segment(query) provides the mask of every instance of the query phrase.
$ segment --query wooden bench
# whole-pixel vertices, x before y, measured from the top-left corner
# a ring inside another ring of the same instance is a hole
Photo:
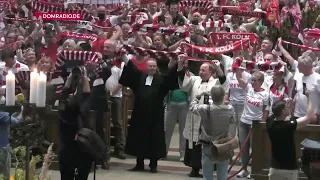
[[[252,137],[252,176],[250,176],[256,180],[268,180],[268,174],[270,166],[271,160],[271,146],[269,138],[266,129],[266,123],[262,122],[253,122]],[[308,139],[320,141],[320,125],[308,125],[308,126],[297,131],[295,137],[297,160],[297,162],[300,157],[301,149],[300,143],[306,138],[310,138]],[[307,179],[303,172],[301,170],[299,173],[299,180]]]
[[[123,115],[123,121],[122,126],[123,124],[123,129],[125,137],[127,136],[128,122],[131,118],[131,116],[133,108],[134,103],[134,99],[132,91],[128,88],[123,88],[123,99],[122,97],[123,105],[122,109]]]

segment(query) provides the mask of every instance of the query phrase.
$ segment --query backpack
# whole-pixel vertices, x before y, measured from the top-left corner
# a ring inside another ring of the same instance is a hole
[[[83,124],[81,118],[79,117],[78,121],[79,125],[79,129],[77,134],[75,138],[75,140],[79,146],[81,150],[82,151],[89,154],[93,159],[96,162],[101,161],[101,159],[105,157],[106,153],[106,146],[105,144],[98,134],[92,130],[88,128],[84,128],[82,124]]]

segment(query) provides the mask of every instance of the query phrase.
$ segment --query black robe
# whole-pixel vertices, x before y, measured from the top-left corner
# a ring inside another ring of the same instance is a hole
[[[128,129],[128,133],[126,141],[125,153],[136,157],[153,158],[162,158],[166,156],[166,149],[164,127],[164,111],[163,104],[164,98],[170,90],[179,89],[178,80],[178,74],[185,72],[177,72],[177,68],[172,68],[167,75],[159,75],[157,74],[153,76],[153,80],[151,86],[145,85],[146,79],[148,75],[138,70],[136,66],[130,61],[124,67],[119,83],[130,88],[133,92],[135,101],[134,102],[134,107]]]

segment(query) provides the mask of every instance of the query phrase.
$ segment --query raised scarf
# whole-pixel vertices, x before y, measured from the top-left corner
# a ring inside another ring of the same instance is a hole
[[[212,43],[218,42],[219,43],[225,43],[229,41],[238,41],[244,39],[251,39],[252,43],[253,42],[257,40],[257,37],[253,34],[255,33],[248,33],[224,32],[211,32],[209,35],[209,41]]]
[[[232,66],[232,70],[234,70],[239,69],[237,68],[244,69],[250,71],[252,70],[267,71],[277,72],[280,71],[283,66],[284,65],[278,62],[272,62],[268,61],[264,62],[259,61],[259,62],[245,60],[242,58],[238,57],[236,58],[235,58],[233,63]]]
[[[92,62],[96,63],[99,61],[98,56],[98,52],[86,51],[78,51],[66,50],[62,50],[57,53],[57,60],[55,63],[56,69],[60,67],[64,64],[65,61],[81,61],[85,64],[87,62]]]
[[[90,34],[92,35],[88,34],[77,33],[75,32],[65,31],[61,33],[60,32],[60,37],[61,39],[68,38],[68,39],[70,38],[74,38],[84,40],[96,41],[97,40],[97,36],[94,34]]]

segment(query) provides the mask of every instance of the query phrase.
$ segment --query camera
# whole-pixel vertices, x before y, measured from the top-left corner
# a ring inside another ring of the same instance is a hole
[[[75,66],[77,67],[73,67],[71,70],[72,75],[71,78],[71,83],[70,88],[71,88],[74,93],[75,91],[76,90],[78,85],[80,84],[81,78],[83,75],[83,67],[79,66]]]

